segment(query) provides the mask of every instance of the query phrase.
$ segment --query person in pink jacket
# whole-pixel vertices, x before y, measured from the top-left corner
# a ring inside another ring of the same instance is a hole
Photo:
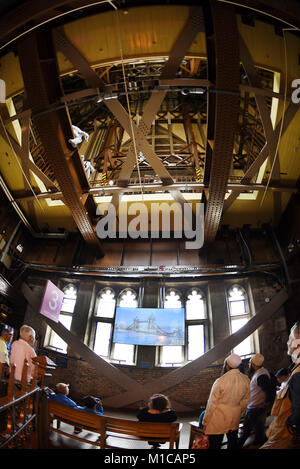
[[[28,383],[32,380],[35,367],[31,359],[37,356],[33,347],[35,342],[35,332],[33,328],[24,324],[20,329],[20,339],[13,342],[11,346],[10,361],[11,365],[15,364],[15,377],[14,375],[16,381],[21,381],[24,362],[25,358],[28,362],[27,381]]]
[[[203,422],[204,433],[209,436],[209,449],[220,449],[221,447],[225,433],[227,437],[227,449],[238,449],[238,429],[241,418],[245,413],[250,394],[250,381],[248,377],[238,369],[242,362],[241,358],[237,354],[232,354],[224,360],[224,374],[214,382],[208,399]]]

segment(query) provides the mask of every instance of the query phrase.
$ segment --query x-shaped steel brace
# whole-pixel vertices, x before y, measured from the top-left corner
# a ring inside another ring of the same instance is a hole
[[[273,128],[270,116],[270,112],[265,101],[265,97],[255,92],[255,88],[260,89],[260,82],[259,77],[248,49],[241,36],[240,38],[240,49],[241,59],[250,82],[253,87],[253,90],[261,118],[266,138],[266,142],[257,157],[248,169],[241,180],[241,184],[248,182],[257,172],[268,157],[270,157],[272,163],[275,156],[276,146],[278,142],[279,136],[284,134],[296,113],[299,108],[296,104],[290,103],[283,117],[274,130]],[[241,190],[233,190],[224,203],[224,211],[227,210],[240,194]],[[280,174],[279,163],[278,158],[274,164],[275,174],[275,178],[279,180]]]
[[[143,117],[138,126],[134,122],[130,121],[130,117],[128,113],[120,103],[117,98],[104,101],[106,105],[118,120],[123,127],[136,143],[136,148],[141,151],[158,176],[159,176],[165,185],[169,185],[173,184],[173,180],[168,171],[152,149],[146,139],[154,119],[166,94],[167,90],[153,90],[151,97],[146,105]],[[162,72],[161,78],[169,78],[176,73],[190,45],[197,33],[203,30],[202,8],[191,6],[188,19],[177,39]],[[79,51],[73,46],[61,30],[53,30],[53,35],[56,45],[69,59],[80,72],[90,86],[96,87],[105,92],[106,86]],[[119,175],[118,185],[127,186],[131,174],[136,163],[136,158],[134,144],[131,143],[126,160]],[[182,205],[186,202],[180,191],[170,191],[176,201]],[[119,194],[113,198],[112,202],[117,209],[119,202]]]

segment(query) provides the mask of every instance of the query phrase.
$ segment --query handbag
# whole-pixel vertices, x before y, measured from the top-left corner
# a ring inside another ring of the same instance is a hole
[[[192,445],[191,449],[208,449],[209,447],[209,440],[208,436],[203,433],[195,437],[193,442]]]

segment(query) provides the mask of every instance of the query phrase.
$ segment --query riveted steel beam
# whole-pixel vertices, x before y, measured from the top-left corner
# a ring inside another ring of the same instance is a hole
[[[35,116],[34,121],[46,151],[47,159],[52,168],[66,204],[70,210],[75,222],[85,241],[91,246],[95,247],[102,254],[100,243],[91,220],[96,212],[96,208],[90,199],[84,203],[83,193],[89,186],[80,157],[77,150],[71,150],[66,142],[73,137],[71,123],[66,109],[62,108],[46,114],[43,111],[59,100],[61,93],[57,67],[56,55],[50,32],[46,32],[27,35],[25,39],[19,43],[18,48],[20,62],[28,104]]]
[[[165,185],[169,185],[173,184],[173,180],[166,168],[147,142],[146,138],[154,118],[159,109],[166,94],[167,90],[155,90],[146,104],[143,116],[138,126],[131,122],[129,114],[120,103],[117,98],[104,101],[106,105],[123,127],[129,134],[133,133],[132,137],[136,144],[136,149],[131,143],[127,156],[126,161],[121,170],[118,181],[118,185],[126,187],[128,183],[136,162],[136,157],[135,150],[141,151],[154,170],[159,176]],[[199,31],[203,30],[203,22],[202,9],[198,7],[192,7],[189,11],[189,16],[172,49],[169,58],[164,67],[161,78],[166,79],[172,77],[178,69],[193,39]],[[82,55],[66,37],[62,29],[53,30],[53,35],[56,47],[68,57],[80,72],[83,76],[88,86],[97,87],[105,92],[105,83],[101,80]],[[179,191],[175,197],[181,204],[185,204],[185,199]],[[119,196],[113,198],[112,203],[117,207],[119,203]]]
[[[211,2],[206,7],[206,18],[210,17],[206,30],[209,76],[210,81],[215,81],[216,90],[221,89],[226,92],[210,94],[209,98],[208,113],[207,147],[204,183],[208,184],[208,197],[205,214],[204,240],[206,244],[214,241],[220,223],[228,180],[232,163],[234,140],[234,136],[238,120],[239,100],[239,38],[235,11],[232,7],[215,2]]]
[[[257,157],[250,166],[242,178],[240,182],[242,184],[248,184],[249,182],[255,175],[261,166],[268,157],[270,152],[274,151],[274,147],[271,146],[273,141],[277,142],[280,135],[283,136],[287,129],[289,125],[299,110],[299,105],[290,103],[284,115],[278,123],[274,131],[274,140],[266,142],[264,146]],[[239,195],[241,191],[240,189],[233,190],[226,200],[224,204],[224,212],[228,209],[234,201]]]
[[[299,108],[296,104],[290,103],[282,119],[274,130],[273,127],[270,112],[264,95],[260,93],[260,80],[251,55],[243,39],[240,36],[240,51],[241,61],[247,74],[249,81],[252,86],[252,92],[254,93],[264,130],[266,143],[255,160],[247,170],[240,182],[245,183],[251,180],[268,157],[270,158],[270,163],[273,168],[273,178],[277,184],[280,180],[280,169],[278,155],[275,161],[278,139],[281,131],[281,137],[287,129],[289,124]],[[233,191],[224,204],[224,211],[228,209],[241,192]],[[274,207],[276,212],[280,213],[281,200],[279,194],[274,197]]]

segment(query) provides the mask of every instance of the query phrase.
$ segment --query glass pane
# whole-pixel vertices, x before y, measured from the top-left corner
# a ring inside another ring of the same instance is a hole
[[[73,313],[75,307],[76,301],[76,299],[72,299],[64,297],[61,309],[61,311],[66,312]]]
[[[230,301],[230,312],[231,316],[243,315],[246,314],[245,305],[245,301],[243,300],[239,300],[241,301]]]
[[[247,355],[251,353],[252,353],[252,349],[251,345],[252,343],[251,336],[249,336],[242,342],[236,347],[234,349],[234,353],[238,354],[240,356]],[[236,332],[248,322],[248,318],[243,318],[239,319],[235,319],[231,321],[232,334]]]
[[[62,340],[61,337],[54,332],[53,333],[52,331],[49,345],[50,345],[56,348],[59,352],[66,353],[67,351],[67,343]],[[59,322],[61,322],[69,331],[70,329],[72,320],[72,316],[68,315],[60,314],[59,318]]]
[[[186,303],[186,320],[201,319],[205,319],[206,316],[205,311],[205,307],[203,299],[201,294],[195,290],[189,295],[188,294],[188,299]]]
[[[130,290],[128,290],[120,295],[119,306],[124,307],[137,307],[138,303],[137,298],[137,296],[135,292]]]
[[[94,347],[94,351],[97,355],[107,357],[109,353],[109,346],[110,342],[111,330],[112,325],[110,323],[106,323],[98,322],[97,325],[96,330]]]
[[[229,296],[230,300],[238,300],[246,298],[244,292],[242,288],[238,286],[233,286],[229,291]]]
[[[114,351],[113,358],[129,364],[133,364],[135,362],[133,361],[134,355],[134,346],[132,345],[115,343],[114,347]]]
[[[188,327],[188,360],[193,360],[204,354],[204,326],[202,325],[191,325],[189,326]]]
[[[175,291],[172,291],[166,296],[164,304],[165,309],[166,308],[180,308],[182,307],[182,303],[180,297]]]
[[[101,293],[100,296],[98,303],[96,314],[99,318],[99,316],[109,318],[113,318],[115,313],[115,302],[116,304],[115,296],[113,291],[108,289]]]
[[[73,313],[75,307],[77,296],[77,290],[72,286],[70,286],[64,290],[64,296],[62,304],[61,311],[66,312]]]
[[[161,364],[170,365],[174,363],[181,363],[182,361],[182,347],[180,346],[163,346],[161,349]]]

